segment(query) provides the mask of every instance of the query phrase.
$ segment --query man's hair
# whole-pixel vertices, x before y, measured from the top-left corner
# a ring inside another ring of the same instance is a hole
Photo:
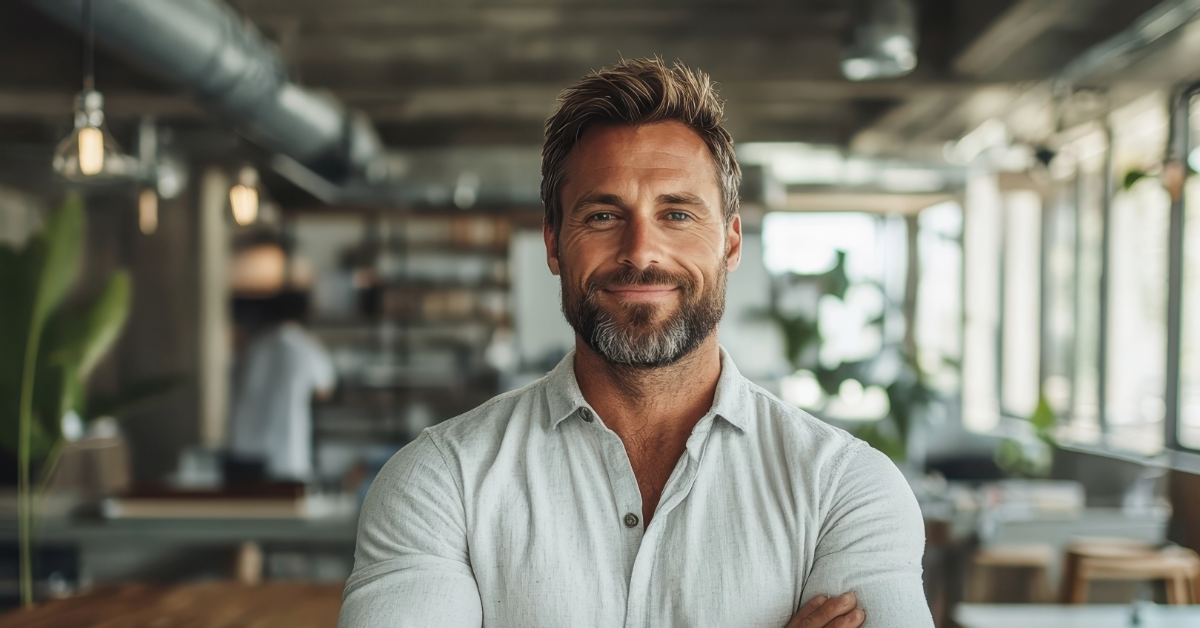
[[[680,122],[698,134],[711,152],[722,197],[724,216],[727,222],[737,212],[739,205],[738,191],[741,173],[734,151],[733,138],[723,127],[723,105],[710,78],[702,72],[689,69],[678,61],[670,68],[658,57],[623,60],[615,65],[587,75],[559,94],[557,111],[546,121],[541,167],[542,174],[541,193],[546,222],[557,232],[563,216],[561,194],[570,154],[588,128],[594,124],[613,123],[633,126],[668,121]]]

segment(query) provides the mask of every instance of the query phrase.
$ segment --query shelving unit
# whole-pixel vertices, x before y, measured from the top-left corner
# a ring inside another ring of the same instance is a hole
[[[514,223],[526,226],[540,222],[540,212],[362,210],[335,213],[325,209],[313,212],[299,210],[286,213],[284,231],[293,240],[292,255],[311,261],[315,277],[309,330],[329,348],[339,375],[339,388],[331,400],[317,404],[313,415],[317,446],[324,440],[401,444],[416,436],[420,429],[471,409],[498,393],[498,375],[485,356],[498,331],[505,333],[513,327],[509,272],[509,242]]]

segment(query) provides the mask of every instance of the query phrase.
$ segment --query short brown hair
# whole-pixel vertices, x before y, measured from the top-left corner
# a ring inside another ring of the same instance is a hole
[[[561,194],[569,156],[587,128],[596,123],[610,123],[638,125],[664,121],[677,121],[696,131],[712,153],[721,192],[725,219],[729,220],[738,210],[741,173],[734,151],[733,138],[723,127],[723,102],[718,97],[716,88],[707,75],[690,69],[678,61],[670,68],[659,57],[623,60],[615,65],[587,75],[559,94],[557,111],[546,121],[541,167],[541,198],[545,212],[545,221],[557,232],[562,217]]]

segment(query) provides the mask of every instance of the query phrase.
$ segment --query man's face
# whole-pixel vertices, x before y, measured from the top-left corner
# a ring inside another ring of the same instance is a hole
[[[707,146],[695,132],[676,121],[637,126],[599,125],[587,130],[571,154],[561,195],[563,213],[558,234],[547,225],[544,230],[550,270],[561,277],[564,314],[582,339],[611,363],[650,367],[670,365],[688,354],[713,332],[723,312],[726,274],[738,266],[741,252],[741,217],[725,221],[715,166]]]

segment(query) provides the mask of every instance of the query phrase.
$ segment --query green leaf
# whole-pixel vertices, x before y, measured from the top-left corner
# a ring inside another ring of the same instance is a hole
[[[845,294],[850,284],[849,280],[846,274],[846,252],[841,250],[836,251],[837,259],[835,267],[823,274],[823,289],[825,294],[829,294],[836,297],[840,300],[844,300]]]
[[[1054,443],[1053,431],[1057,423],[1057,418],[1044,393],[1040,393],[1034,413],[1030,416],[1029,420],[1033,427],[1037,436],[1048,443]]]
[[[40,262],[34,311],[35,323],[39,325],[62,302],[75,280],[82,260],[86,220],[81,198],[77,195],[71,195],[62,207],[47,218],[42,238],[45,244]]]
[[[1138,181],[1149,176],[1148,173],[1140,169],[1135,168],[1127,172],[1124,177],[1122,183],[1122,190],[1130,190]]]
[[[111,348],[119,336],[128,318],[131,293],[131,278],[127,271],[122,270],[114,273],[101,293],[86,307],[64,315],[61,327],[59,342],[55,352],[55,361],[61,362],[77,370],[79,379],[86,380],[96,365]]]

